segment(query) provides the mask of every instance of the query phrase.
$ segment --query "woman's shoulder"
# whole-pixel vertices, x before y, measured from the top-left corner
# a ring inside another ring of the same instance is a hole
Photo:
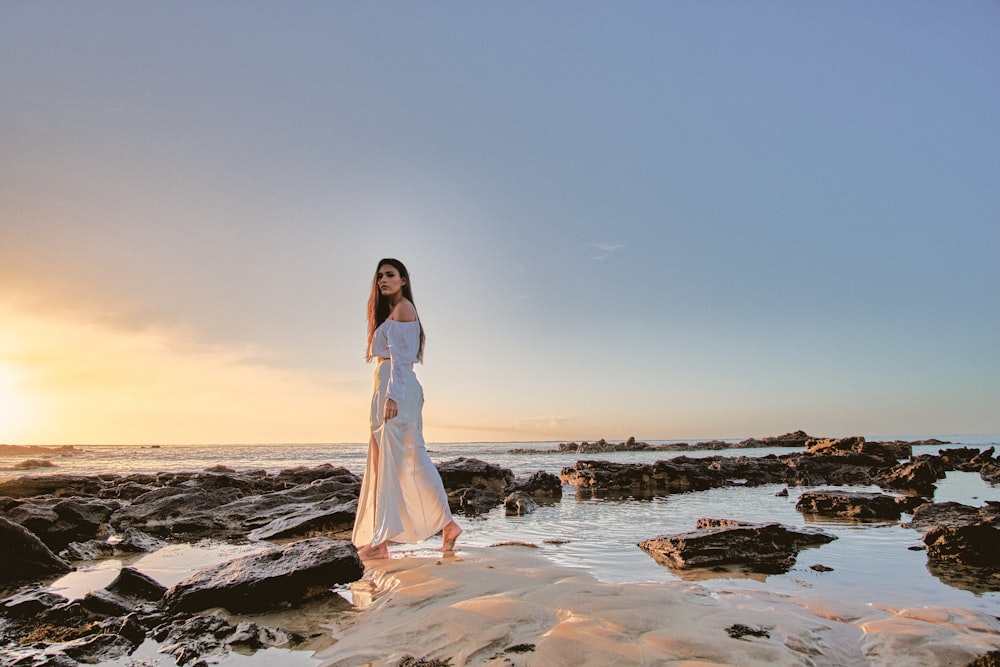
[[[417,314],[415,308],[412,303],[404,298],[400,303],[396,305],[390,313],[388,319],[397,322],[413,322],[417,321]]]

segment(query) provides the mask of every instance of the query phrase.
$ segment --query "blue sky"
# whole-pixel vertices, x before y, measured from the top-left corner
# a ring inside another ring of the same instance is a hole
[[[800,427],[814,434],[915,435],[1000,432],[1000,198],[995,163],[1000,151],[1000,4],[987,2],[342,3],[5,3],[0,6],[0,298],[9,332],[0,345],[10,409],[0,442],[364,441],[371,369],[363,364],[365,301],[377,258],[394,255],[407,263],[429,342],[424,367],[426,435],[430,441],[770,436]]]

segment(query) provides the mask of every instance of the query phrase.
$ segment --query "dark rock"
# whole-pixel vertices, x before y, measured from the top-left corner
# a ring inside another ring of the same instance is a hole
[[[111,501],[92,499],[72,498],[73,499],[48,499],[25,502],[9,511],[8,518],[24,526],[33,532],[53,551],[61,551],[71,542],[88,540],[102,535],[107,529],[106,524],[113,511],[119,507],[118,501]]]
[[[1000,651],[995,650],[980,655],[966,665],[966,667],[1000,667]]]
[[[460,511],[469,516],[476,516],[488,512],[493,508],[501,504],[503,496],[496,491],[474,487],[459,489],[448,493],[449,505],[453,511]]]
[[[147,575],[131,567],[123,567],[118,575],[105,589],[131,600],[157,602],[161,600],[166,591],[165,587]]]
[[[357,510],[357,499],[342,503],[335,499],[297,507],[286,515],[274,519],[268,524],[250,532],[248,537],[253,540],[257,540],[307,536],[328,533],[334,533],[348,529],[353,525]]]
[[[779,447],[805,447],[807,441],[813,438],[801,430],[792,432],[777,436],[767,437],[760,439],[749,438],[738,443],[737,447],[748,448]]]
[[[96,663],[108,661],[131,654],[138,647],[138,643],[134,642],[127,637],[115,634],[96,634],[86,637],[76,639],[61,646],[61,652],[80,663]]]
[[[785,488],[775,493],[776,498],[777,497],[787,497],[789,496],[789,492],[788,488]]]
[[[863,436],[853,436],[848,438],[830,439],[811,439],[806,442],[806,449],[808,453],[823,456],[840,456],[852,454],[859,454],[879,460],[883,465],[895,465],[899,460],[911,458],[912,448],[909,443],[901,442],[868,442]]]
[[[727,520],[700,519],[695,531],[671,535],[663,535],[640,542],[639,546],[659,563],[677,569],[734,564],[742,565],[753,571],[764,573],[785,573],[794,563],[798,553],[802,548],[831,542],[837,537],[821,530],[809,528],[793,528],[777,523],[754,524]]]
[[[725,629],[727,633],[731,638],[738,639],[743,639],[748,636],[764,638],[769,638],[771,633],[765,628],[761,627],[755,628],[741,624],[735,624]]]
[[[318,466],[310,467],[303,466],[282,470],[274,476],[274,482],[287,488],[311,483],[321,479],[331,479],[345,483],[359,483],[358,477],[345,468],[328,464],[323,464]]]
[[[504,493],[509,494],[519,490],[525,492],[534,498],[557,499],[562,498],[562,484],[558,476],[540,470],[533,473],[528,477],[516,479],[504,489]]]
[[[523,491],[515,491],[507,496],[504,500],[505,510],[506,515],[510,515],[519,516],[531,513],[538,509],[538,505],[529,494]]]
[[[25,619],[32,618],[46,610],[68,602],[67,598],[54,593],[42,590],[34,590],[6,598],[0,604],[0,615],[13,619]]]
[[[355,549],[350,543],[317,537],[300,541],[268,552],[242,557],[199,572],[169,589],[164,598],[165,606],[172,611],[197,611],[220,606],[236,613],[257,611],[292,606],[313,598],[329,594],[332,585],[355,581],[363,575],[363,567]]]
[[[80,604],[88,610],[103,616],[124,616],[134,611],[135,605],[121,596],[105,589],[88,592],[80,601]]]
[[[459,457],[436,465],[445,488],[448,492],[466,488],[479,488],[493,491],[500,495],[506,487],[514,481],[514,476],[511,470],[473,458]]]
[[[979,472],[982,479],[986,482],[992,484],[1000,484],[1000,464],[994,461],[990,461],[982,465]]]
[[[8,496],[14,498],[24,498],[50,495],[54,497],[73,496],[95,496],[108,485],[107,481],[95,476],[59,474],[55,475],[25,476],[0,482],[0,496]]]
[[[918,495],[933,496],[937,481],[945,477],[946,469],[939,456],[923,455],[908,462],[897,465],[886,471],[878,477],[877,483],[884,488],[915,492]]]
[[[293,645],[302,641],[300,636],[280,630],[261,626],[251,622],[242,622],[235,626],[218,615],[212,614],[203,616],[181,617],[166,625],[158,627],[153,634],[154,638],[163,644],[159,652],[172,656],[178,665],[186,665],[200,661],[203,657],[223,654],[233,647],[238,647],[243,650],[254,650],[265,647]]]
[[[983,506],[978,508],[956,502],[950,501],[937,503],[925,503],[914,510],[911,520],[903,525],[903,527],[925,530],[936,526],[947,527],[959,527],[981,523],[994,524],[1000,522],[1000,502],[988,502]]]
[[[835,569],[821,564],[814,564],[808,567],[814,571],[821,572],[829,572]]]
[[[922,538],[927,547],[928,558],[934,561],[981,567],[994,568],[1000,573],[1000,527],[983,523],[956,527],[940,526],[933,527]]]
[[[880,493],[821,490],[802,493],[796,504],[796,509],[803,513],[864,519],[899,519],[902,510],[894,497]]]
[[[651,464],[582,460],[572,466],[563,468],[560,477],[563,482],[577,486],[577,497],[613,496],[625,496],[643,498],[736,485],[756,486],[784,481],[788,475],[788,465],[775,456],[753,457],[728,457],[716,456],[700,458],[679,456]]]
[[[4,563],[0,571],[0,583],[8,583],[68,572],[73,568],[64,560],[55,555],[38,537],[22,526],[0,516],[0,562]]]
[[[221,521],[216,520],[204,511],[217,508],[242,496],[242,492],[235,488],[225,488],[209,491],[171,487],[164,487],[138,497],[129,505],[116,512],[112,517],[112,523],[120,529],[134,527],[156,536],[171,537],[223,532],[225,527]]]
[[[80,561],[98,560],[113,557],[115,553],[113,546],[105,540],[90,540],[85,542],[71,542],[66,548],[59,552],[60,557],[71,561],[75,560]]]
[[[963,447],[946,449],[939,452],[938,456],[946,470],[954,470],[966,472],[979,472],[983,465],[993,460],[994,446],[982,452],[976,448]]]

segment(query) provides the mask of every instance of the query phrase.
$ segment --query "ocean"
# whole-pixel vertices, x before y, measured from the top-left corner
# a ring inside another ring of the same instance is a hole
[[[523,517],[507,517],[501,506],[479,517],[457,517],[464,530],[458,545],[486,547],[506,540],[537,544],[539,553],[559,565],[585,570],[601,581],[612,583],[692,580],[715,593],[725,590],[764,590],[804,598],[828,599],[885,606],[897,609],[927,605],[974,609],[1000,617],[1000,593],[956,588],[929,571],[925,552],[910,548],[921,544],[920,532],[900,526],[909,516],[897,521],[806,520],[794,507],[799,496],[810,487],[789,487],[787,496],[776,495],[785,485],[737,487],[671,495],[650,500],[618,499],[576,499],[573,487],[565,486],[563,498]],[[703,517],[817,526],[839,537],[834,542],[801,551],[793,569],[783,574],[749,576],[731,573],[679,574],[658,564],[635,545],[638,541],[662,534],[692,531],[697,520]],[[242,470],[265,469],[270,471],[329,463],[360,473],[365,468],[366,444],[288,444],[280,445],[194,445],[78,446],[83,452],[73,456],[50,458],[55,468],[0,472],[0,477],[62,473],[86,474],[202,470],[219,464]],[[511,469],[517,477],[541,470],[556,474],[579,459],[649,463],[679,455],[668,451],[587,454],[542,452],[557,447],[557,442],[428,444],[432,460],[439,462],[461,456],[473,457]],[[988,485],[975,473],[950,472],[938,485],[935,501],[956,501],[975,506],[1000,499],[1000,487]],[[1000,436],[936,436],[950,444],[916,446],[913,454],[936,453],[941,449],[963,446],[981,448],[1000,443]],[[790,448],[760,448],[683,452],[684,456],[761,456],[796,451]],[[0,468],[8,468],[30,456],[0,457]],[[852,490],[882,491],[877,487],[848,487]],[[820,572],[810,568],[817,563],[833,570]],[[426,545],[428,551],[439,546],[433,537]],[[516,449],[536,453],[512,453]]]

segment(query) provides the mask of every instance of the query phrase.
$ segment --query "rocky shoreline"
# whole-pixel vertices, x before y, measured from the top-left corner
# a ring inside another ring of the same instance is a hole
[[[297,646],[304,638],[286,630],[245,621],[233,624],[211,610],[223,609],[236,614],[286,609],[336,595],[337,586],[358,580],[365,571],[348,539],[362,478],[341,467],[322,465],[276,471],[239,471],[221,465],[201,472],[115,475],[43,475],[0,481],[0,543],[6,567],[0,572],[0,660],[13,665],[65,665],[108,660],[127,655],[149,637],[161,643],[180,665],[199,664],[201,656],[273,646]],[[454,510],[474,517],[502,504],[509,515],[531,513],[539,502],[558,502],[565,484],[575,487],[578,497],[645,498],[729,486],[880,486],[886,493],[817,489],[803,494],[796,508],[804,515],[837,516],[863,521],[913,516],[906,525],[921,533],[930,569],[947,573],[948,584],[984,591],[1000,591],[1000,503],[989,502],[980,508],[932,501],[936,484],[950,469],[977,473],[990,484],[1000,481],[1000,467],[992,449],[953,448],[934,455],[912,456],[912,442],[867,442],[863,437],[824,439],[805,436],[798,451],[760,457],[674,457],[645,465],[581,459],[557,476],[542,471],[516,479],[510,470],[477,459],[460,458],[437,464]],[[687,533],[653,536],[636,546],[674,570],[734,566],[761,573],[787,570],[801,547],[835,538],[819,530],[769,524],[748,524],[725,518],[705,518]],[[260,551],[198,571],[169,589],[128,566],[111,585],[73,601],[48,591],[45,583],[81,564],[122,555],[156,551],[170,543],[206,539],[259,545]]]

